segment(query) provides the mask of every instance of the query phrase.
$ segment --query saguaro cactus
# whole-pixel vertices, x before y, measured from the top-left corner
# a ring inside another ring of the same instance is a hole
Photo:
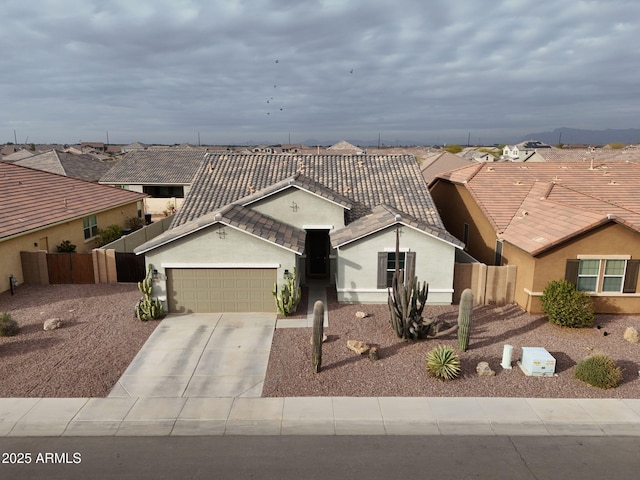
[[[392,285],[388,292],[388,303],[390,314],[390,322],[394,331],[400,339],[417,339],[425,335],[425,326],[422,314],[428,295],[428,285],[425,281],[422,286],[415,275],[415,267],[412,263],[406,270],[405,279],[401,278],[398,261],[399,257],[399,233],[396,229],[395,271],[392,278]]]
[[[322,358],[323,323],[324,321],[324,306],[323,302],[318,300],[314,303],[313,314],[313,324],[312,347],[312,364],[313,364],[315,373],[319,373],[321,368]]]
[[[468,349],[471,325],[473,304],[473,292],[469,289],[465,289],[461,295],[459,306],[458,323],[458,342],[460,350],[464,352]]]

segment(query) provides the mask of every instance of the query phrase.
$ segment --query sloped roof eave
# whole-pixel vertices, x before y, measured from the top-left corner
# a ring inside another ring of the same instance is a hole
[[[372,230],[363,234],[346,239],[339,243],[332,243],[332,248],[340,248],[351,243],[358,241],[394,226],[397,225],[401,225],[419,232],[453,246],[459,249],[463,249],[465,245],[454,237],[446,239],[430,231],[432,229],[421,229],[407,223],[401,221],[399,222],[392,222],[387,225]]]

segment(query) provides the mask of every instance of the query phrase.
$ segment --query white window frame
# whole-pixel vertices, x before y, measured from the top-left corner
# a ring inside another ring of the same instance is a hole
[[[627,268],[627,259],[603,259],[602,278],[602,282],[601,291],[604,293],[622,293],[624,287],[625,279]],[[607,274],[606,271],[607,263],[610,261],[624,261],[623,274]],[[620,284],[617,290],[604,290],[605,278],[620,278]]]
[[[92,215],[83,218],[83,233],[85,241],[88,241],[94,238],[98,235],[98,230],[97,215]],[[85,227],[85,220],[88,225]]]
[[[600,285],[600,276],[602,263],[600,259],[590,258],[588,259],[580,259],[580,264],[578,268],[578,272],[576,284],[576,288],[581,291],[597,293],[599,291]],[[598,270],[596,274],[581,274],[580,271],[583,261],[598,261]],[[583,289],[580,288],[580,278],[595,278],[596,282],[595,289],[591,290]]]

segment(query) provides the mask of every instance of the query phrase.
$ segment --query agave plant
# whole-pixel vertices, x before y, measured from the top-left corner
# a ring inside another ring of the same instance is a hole
[[[460,373],[460,361],[458,356],[452,348],[444,345],[441,345],[434,348],[427,353],[426,360],[426,367],[428,372],[435,377],[445,380],[451,380],[457,377]]]

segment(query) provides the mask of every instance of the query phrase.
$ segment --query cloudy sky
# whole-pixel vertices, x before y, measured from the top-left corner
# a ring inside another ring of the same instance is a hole
[[[640,3],[636,0],[121,0],[3,0],[0,33],[0,142],[67,143],[108,140],[112,143],[198,143],[206,144],[299,143],[311,140],[329,144],[342,140],[388,144],[429,143],[505,142],[527,134],[562,127],[593,129],[640,128]]]

